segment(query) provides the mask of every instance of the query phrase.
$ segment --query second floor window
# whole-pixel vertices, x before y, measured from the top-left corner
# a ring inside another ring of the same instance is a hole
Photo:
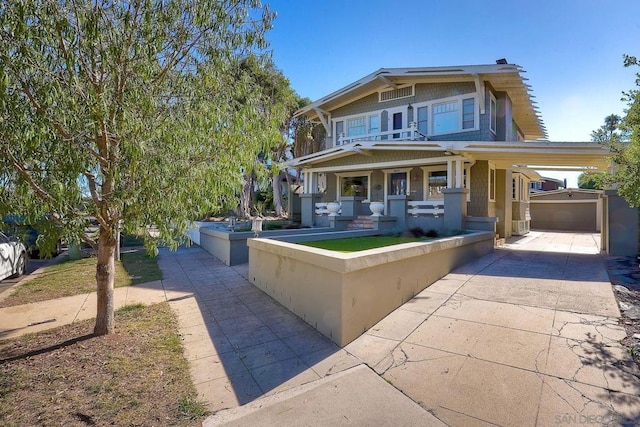
[[[427,107],[426,106],[417,108],[417,123],[418,131],[423,135],[428,135],[428,118]]]
[[[458,128],[458,103],[455,101],[433,105],[433,119],[433,133],[437,134],[455,132]]]
[[[473,129],[475,125],[475,113],[474,98],[467,98],[469,99],[464,99],[462,103],[463,107],[462,129]]]
[[[432,122],[433,134],[441,134],[458,132],[464,130],[472,130],[476,128],[476,111],[475,98],[464,98],[436,104],[431,107],[432,111]],[[417,111],[420,112],[420,107]]]
[[[365,117],[360,117],[356,118],[347,120],[347,136],[354,136],[363,135],[367,134],[366,127]]]
[[[375,134],[380,132],[379,119],[379,115],[374,115],[376,116],[369,116],[369,133],[371,134]]]

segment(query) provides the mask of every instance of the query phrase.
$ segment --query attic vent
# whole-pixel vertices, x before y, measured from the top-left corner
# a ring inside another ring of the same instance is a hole
[[[379,102],[383,102],[401,98],[410,97],[414,95],[414,86],[408,86],[397,89],[389,90],[387,91],[379,92]]]

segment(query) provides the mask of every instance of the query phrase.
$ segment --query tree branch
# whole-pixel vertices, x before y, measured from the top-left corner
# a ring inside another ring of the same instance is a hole
[[[50,202],[55,202],[55,199],[39,185],[35,182],[29,170],[21,164],[11,152],[6,152],[10,158],[13,165],[18,172],[29,185],[38,196],[44,200]]]

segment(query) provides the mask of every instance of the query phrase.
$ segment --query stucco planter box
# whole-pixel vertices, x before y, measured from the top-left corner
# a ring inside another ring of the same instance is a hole
[[[491,232],[475,232],[464,235],[428,242],[409,243],[351,253],[342,253],[304,246],[286,242],[260,238],[248,240],[249,252],[249,279],[256,286],[271,296],[315,328],[341,346],[348,344],[391,312],[456,267],[493,251],[495,234]]]
[[[199,245],[224,263],[230,266],[247,263],[249,251],[247,244],[247,239],[255,237],[253,231],[237,232],[231,232],[227,229],[210,227],[204,225],[199,228]],[[287,236],[299,234],[304,234],[325,233],[333,230],[326,228],[303,228],[300,229],[265,230],[260,233],[261,236],[270,237]]]

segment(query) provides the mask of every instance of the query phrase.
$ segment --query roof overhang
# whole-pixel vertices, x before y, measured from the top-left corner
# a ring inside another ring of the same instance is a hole
[[[542,121],[531,91],[531,86],[526,83],[527,79],[520,75],[525,72],[522,67],[514,64],[491,64],[489,65],[478,65],[443,67],[400,68],[382,68],[357,81],[350,84],[308,105],[296,112],[295,116],[305,115],[311,119],[321,121],[325,119],[317,111],[329,112],[376,92],[401,86],[422,83],[473,82],[478,91],[486,81],[498,92],[506,92],[511,100],[513,116],[527,140],[546,139],[546,130]]]
[[[343,157],[366,153],[370,154],[377,151],[429,151],[442,152],[446,155],[456,155],[472,160],[487,160],[500,169],[525,170],[588,171],[607,170],[612,154],[607,148],[598,143],[591,142],[516,142],[458,141],[363,141],[325,150],[320,152],[290,160],[285,164],[289,167],[312,169],[318,167],[322,167],[323,163]]]

